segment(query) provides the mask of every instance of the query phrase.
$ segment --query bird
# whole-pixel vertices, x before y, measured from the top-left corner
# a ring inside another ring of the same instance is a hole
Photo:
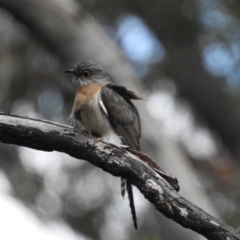
[[[112,77],[106,67],[94,60],[84,60],[75,64],[74,68],[66,70],[65,73],[69,73],[73,74],[72,81],[76,88],[76,93],[70,117],[69,117],[74,127],[87,131],[91,135],[99,137],[103,141],[115,145],[119,147],[123,146],[127,146],[136,151],[140,151],[140,146],[139,142],[141,135],[141,123],[138,111],[134,104],[133,105],[132,100],[139,100],[143,99],[132,91],[123,86],[116,85]],[[124,178],[121,178],[121,194],[124,198],[126,191],[128,194],[129,204],[135,229],[138,228],[132,185],[130,181]]]

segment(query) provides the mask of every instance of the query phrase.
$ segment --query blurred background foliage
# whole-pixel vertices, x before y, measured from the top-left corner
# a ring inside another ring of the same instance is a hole
[[[191,172],[183,173],[175,164],[171,164],[170,155],[166,156],[170,168],[166,169],[178,178],[183,196],[187,193],[190,198],[202,192],[203,196],[202,205],[197,206],[204,208],[204,202],[209,201],[216,216],[234,227],[239,227],[240,217],[239,165],[240,161],[240,26],[240,3],[236,0],[155,0],[151,1],[83,0],[45,0],[40,2],[27,0],[21,1],[0,0],[0,111],[9,113],[54,121],[67,124],[74,96],[74,89],[70,82],[69,76],[64,76],[63,71],[73,65],[76,59],[91,58],[99,59],[109,67],[110,72],[122,65],[135,69],[135,76],[121,77],[128,73],[128,68],[119,74],[117,84],[142,88],[141,94],[149,101],[140,103],[146,106],[146,111],[142,110],[143,125],[142,150],[156,159],[161,166],[165,161],[156,154],[156,148],[163,150],[156,139],[151,142],[147,132],[155,131],[159,133],[159,142],[168,140],[169,153],[175,154],[175,147],[181,152],[182,163],[191,166]],[[162,216],[135,190],[136,206],[140,228],[137,232],[133,228],[127,201],[120,198],[119,179],[105,173],[83,161],[79,161],[61,153],[48,153],[0,143],[0,203],[1,215],[0,220],[3,230],[0,234],[5,239],[14,239],[22,235],[26,239],[38,238],[53,239],[114,239],[118,240],[133,239],[203,239],[196,234],[184,229]],[[121,49],[120,58],[112,64],[106,49],[114,56],[120,53],[112,51],[115,47]],[[145,119],[145,115],[149,115],[157,125],[153,125]],[[62,24],[58,15],[72,19]],[[96,46],[105,37],[113,43],[103,42],[102,47]],[[92,30],[93,34],[88,47],[87,42]],[[193,185],[190,191],[185,187],[189,184]],[[51,21],[47,13],[51,11]],[[65,35],[58,35],[61,30]],[[73,39],[77,39],[75,46]]]

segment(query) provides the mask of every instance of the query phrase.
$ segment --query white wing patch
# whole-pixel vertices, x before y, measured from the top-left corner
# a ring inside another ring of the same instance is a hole
[[[105,107],[101,98],[100,96],[99,98],[99,102],[102,109],[107,116],[108,116],[108,113]]]

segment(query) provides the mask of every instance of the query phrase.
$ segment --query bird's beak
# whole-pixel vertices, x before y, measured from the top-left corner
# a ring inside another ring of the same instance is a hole
[[[75,72],[75,70],[73,69],[69,69],[63,72],[65,73],[69,73],[74,74]]]

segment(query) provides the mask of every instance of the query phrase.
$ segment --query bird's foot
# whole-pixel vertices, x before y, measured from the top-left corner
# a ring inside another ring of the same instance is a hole
[[[101,139],[103,138],[99,137],[94,140],[94,145],[95,145],[99,142],[103,140]]]

